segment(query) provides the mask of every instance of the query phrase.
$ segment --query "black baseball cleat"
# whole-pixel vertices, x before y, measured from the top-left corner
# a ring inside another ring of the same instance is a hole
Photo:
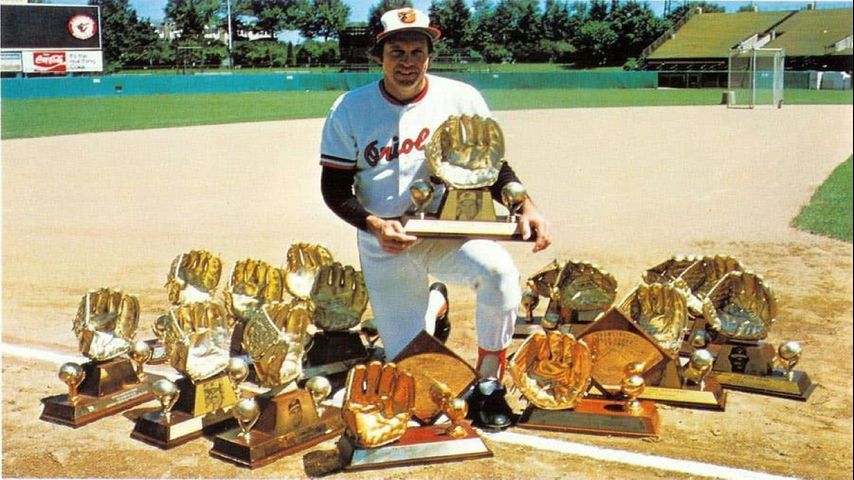
[[[442,294],[445,301],[445,306],[440,312],[436,319],[434,330],[434,337],[444,344],[449,337],[451,329],[450,321],[448,317],[449,313],[449,306],[447,288],[443,283],[435,282],[430,286],[429,291],[437,291]]]
[[[469,405],[467,418],[471,420],[473,426],[490,431],[501,431],[513,425],[513,415],[512,410],[505,398],[506,392],[504,385],[495,378],[485,378],[478,381],[465,399]]]

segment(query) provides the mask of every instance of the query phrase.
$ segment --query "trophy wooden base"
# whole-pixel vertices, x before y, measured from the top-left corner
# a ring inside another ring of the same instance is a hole
[[[153,399],[150,387],[152,382],[159,380],[161,376],[150,374],[144,374],[143,381],[126,387],[118,391],[101,396],[95,396],[80,393],[77,401],[73,403],[68,401],[68,395],[64,394],[47,397],[41,400],[44,406],[40,419],[51,422],[76,428],[135,406]]]
[[[359,333],[350,331],[343,332],[319,332],[313,336],[313,344],[306,354],[307,358],[302,377],[306,379],[316,376],[329,376],[348,371],[353,365],[365,362],[369,354]]]
[[[160,411],[150,412],[145,413],[137,419],[131,438],[139,440],[166,450],[176,447],[207,434],[214,434],[233,427],[237,424],[229,409],[210,413],[200,416],[193,416],[183,411],[172,411],[169,423],[165,421]]]
[[[541,324],[542,316],[534,316],[532,322],[528,322],[524,316],[518,316],[514,328],[513,338],[526,338],[534,333],[545,331]],[[576,337],[584,331],[590,324],[588,321],[583,323],[566,323],[559,325],[559,328],[566,329]],[[596,312],[594,318],[602,312]],[[582,312],[592,314],[594,312]],[[585,318],[590,317],[587,314]]]
[[[314,421],[283,434],[277,435],[271,432],[255,430],[250,431],[250,439],[248,443],[240,436],[241,428],[236,428],[215,436],[211,455],[252,469],[264,466],[284,457],[311,447],[323,441],[340,435],[344,428],[340,409],[333,407],[326,407],[322,416]]]
[[[639,437],[648,437],[660,435],[660,420],[657,409],[653,403],[648,401],[642,401],[640,411],[632,413],[624,410],[624,402],[610,400],[590,399],[583,399],[573,410],[545,410],[530,406],[524,411],[516,426],[530,429],[618,436]]]
[[[726,405],[727,393],[718,382],[711,378],[706,378],[703,391],[697,385],[690,385],[683,388],[673,388],[654,386],[647,386],[638,398],[644,400],[680,407],[724,411]],[[590,395],[602,397],[606,396],[594,384],[590,391]]]
[[[213,377],[196,383],[185,377],[175,381],[180,393],[171,415],[170,421],[166,422],[160,411],[146,413],[138,418],[131,437],[164,449],[170,449],[206,434],[214,434],[236,426],[236,420],[232,417],[231,408],[237,403],[237,396],[228,378],[223,372]]]
[[[524,241],[517,222],[507,221],[506,217],[499,216],[496,221],[480,221],[442,220],[428,217],[424,218],[406,216],[402,218],[402,223],[408,233],[419,237],[486,239],[508,241]],[[528,241],[534,241],[533,234]]]
[[[730,389],[796,400],[805,401],[809,398],[816,386],[804,371],[794,371],[792,380],[788,379],[784,373],[776,371],[772,375],[762,376],[730,372],[712,372],[711,376],[725,388]]]
[[[401,439],[389,445],[375,448],[363,448],[355,446],[347,436],[342,436],[338,444],[344,471],[354,471],[465,460],[492,457],[493,453],[467,422],[460,423],[466,435],[455,439],[446,433],[448,425],[438,425],[409,428]]]

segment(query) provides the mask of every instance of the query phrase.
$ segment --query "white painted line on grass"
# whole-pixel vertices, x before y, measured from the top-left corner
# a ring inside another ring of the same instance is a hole
[[[597,460],[634,466],[669,471],[697,476],[737,480],[749,479],[764,480],[781,480],[793,478],[705,463],[600,447],[557,439],[540,437],[512,432],[505,431],[497,433],[482,432],[483,435],[493,441],[518,445],[565,454],[585,457]]]
[[[570,455],[580,456],[603,461],[659,470],[669,471],[697,476],[737,480],[784,480],[793,478],[699,462],[652,455],[600,447],[573,442],[505,431],[497,433],[482,432],[483,435],[493,441],[518,445]],[[4,355],[28,359],[38,359],[57,364],[86,361],[81,356],[63,354],[51,351],[17,345],[2,343],[0,351]],[[178,377],[175,371],[166,367],[146,365],[145,370],[174,379]]]

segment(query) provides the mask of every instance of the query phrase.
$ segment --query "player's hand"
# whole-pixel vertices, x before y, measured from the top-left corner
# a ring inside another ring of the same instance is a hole
[[[769,328],[775,320],[777,312],[776,297],[771,289],[760,276],[749,271],[733,271],[724,276],[711,290],[704,301],[703,314],[712,329],[727,337],[739,340],[759,340],[767,337]]]
[[[539,408],[553,410],[573,408],[583,397],[590,383],[593,361],[591,352],[584,342],[575,339],[573,335],[559,331],[551,331],[547,334],[539,332],[533,334],[525,340],[509,364],[508,369],[515,383],[530,402]]]
[[[368,231],[376,237],[379,242],[382,249],[386,252],[394,254],[401,253],[415,244],[417,237],[407,234],[402,224],[397,220],[387,220],[374,216],[369,216],[367,220]]]
[[[549,222],[539,211],[534,205],[528,197],[523,204],[522,208],[522,212],[519,219],[519,224],[523,240],[531,239],[531,235],[535,234],[535,243],[532,249],[534,253],[544,250],[551,245],[550,226]]]
[[[73,330],[79,341],[79,348],[81,353],[92,360],[101,361],[117,357],[130,351],[131,345],[138,325],[139,311],[139,304],[136,297],[119,291],[107,288],[89,291],[82,299],[73,324]]]
[[[356,365],[348,372],[342,414],[346,429],[346,434],[360,447],[372,448],[388,444],[400,438],[405,432],[415,406],[415,383],[411,374],[400,371],[394,363],[381,364],[378,360],[365,365]]]

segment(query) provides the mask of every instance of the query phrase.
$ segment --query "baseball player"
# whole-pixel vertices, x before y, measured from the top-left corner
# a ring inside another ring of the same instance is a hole
[[[492,116],[481,94],[468,84],[427,74],[434,43],[441,35],[424,12],[410,8],[387,11],[381,18],[383,28],[370,55],[382,66],[383,77],[379,81],[351,91],[336,99],[326,119],[321,140],[322,192],[326,204],[341,218],[356,227],[361,266],[378,328],[388,358],[394,358],[425,326],[435,324],[435,310],[428,311],[428,274],[451,283],[470,285],[477,293],[476,320],[479,376],[486,380],[477,397],[478,406],[484,406],[481,425],[497,428],[510,426],[509,409],[503,399],[504,390],[500,382],[506,363],[505,351],[511,341],[521,294],[519,273],[506,249],[491,240],[420,239],[406,232],[399,219],[411,205],[409,186],[418,179],[428,180],[430,173],[425,157],[425,148],[436,128],[451,115]],[[525,240],[535,234],[534,253],[550,245],[548,223],[528,198],[521,208],[520,227]],[[505,162],[492,189],[493,198],[499,199],[502,186],[519,179]]]

